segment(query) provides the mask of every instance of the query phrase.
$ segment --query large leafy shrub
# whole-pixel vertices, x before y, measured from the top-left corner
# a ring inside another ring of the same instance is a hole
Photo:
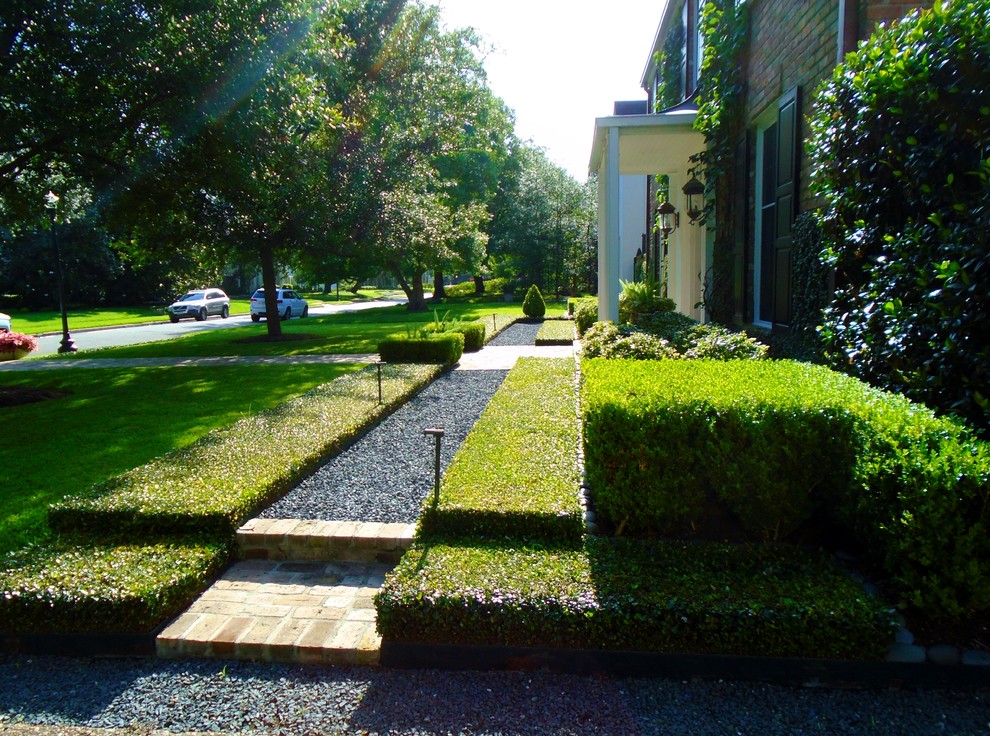
[[[677,307],[673,300],[660,296],[658,283],[651,278],[640,281],[629,282],[621,281],[622,290],[619,297],[619,322],[624,323],[635,323],[640,316],[659,312],[673,312]]]
[[[823,340],[833,364],[878,386],[897,390],[940,410],[958,413],[985,430],[990,426],[990,334],[985,321],[990,308],[990,101],[990,3],[985,0],[954,0],[917,13],[878,31],[840,66],[819,92],[811,122],[813,185],[824,200],[823,222],[829,245],[825,255],[836,270],[835,300],[824,314]]]

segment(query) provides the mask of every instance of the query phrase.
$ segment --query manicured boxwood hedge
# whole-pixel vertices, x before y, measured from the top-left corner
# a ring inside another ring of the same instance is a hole
[[[475,352],[481,349],[486,341],[486,324],[481,322],[459,322],[452,324],[430,324],[423,328],[426,332],[435,334],[456,333],[464,335],[464,352]]]
[[[545,320],[542,324],[535,339],[535,346],[572,345],[575,338],[575,330],[573,321],[567,320]]]
[[[418,543],[408,552],[376,598],[378,629],[387,640],[453,644],[624,649],[646,651],[862,659],[881,659],[895,627],[892,612],[829,561],[795,547],[695,544],[588,537],[586,544],[562,548],[502,545],[462,539],[454,543]]]
[[[0,569],[0,634],[44,633],[146,633],[180,611],[229,561],[230,545],[224,540],[198,535],[154,543],[142,544],[119,539],[99,542],[90,539],[64,538],[49,546],[29,546],[5,558]]]
[[[384,365],[383,370],[383,404],[379,405],[376,370],[372,367],[343,377],[272,409],[243,419],[230,426],[212,432],[191,445],[163,456],[145,465],[99,484],[87,496],[67,498],[50,509],[49,524],[56,532],[128,530],[135,535],[198,532],[231,535],[237,526],[316,466],[325,457],[342,446],[389,409],[402,401],[440,372],[438,366]]]
[[[684,531],[728,511],[756,538],[781,538],[817,518],[842,524],[883,564],[906,602],[937,618],[990,609],[990,451],[962,426],[908,401],[819,366],[783,361],[608,361],[584,360],[582,401],[587,477],[598,511],[629,533],[654,534]]]
[[[583,530],[577,459],[579,426],[576,408],[575,366],[574,359],[520,359],[490,402],[446,472],[441,486],[440,503],[435,509],[428,498],[419,527],[422,534],[460,534],[533,539],[578,541]]]
[[[379,345],[378,351],[382,360],[391,363],[425,363],[449,366],[455,364],[463,354],[465,345],[465,335],[454,332],[446,332],[422,337],[408,337],[398,336],[384,340]]]

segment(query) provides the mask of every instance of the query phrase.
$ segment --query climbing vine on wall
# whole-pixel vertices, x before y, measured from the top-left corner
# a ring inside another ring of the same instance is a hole
[[[691,172],[705,183],[707,195],[704,221],[714,222],[715,235],[712,270],[710,317],[717,322],[727,323],[733,320],[732,286],[734,254],[732,204],[732,193],[735,188],[733,162],[744,127],[745,81],[745,58],[749,35],[749,3],[737,4],[736,0],[707,0],[702,9],[701,27],[704,43],[704,51],[699,79],[699,110],[694,127],[704,135],[706,145],[704,150],[692,158],[694,166]],[[720,212],[719,218],[712,218],[715,212]]]
[[[676,19],[668,34],[663,47],[657,54],[656,61],[660,76],[653,111],[658,112],[677,104],[683,99],[683,82],[684,44],[686,31],[681,13],[677,11],[675,15]]]

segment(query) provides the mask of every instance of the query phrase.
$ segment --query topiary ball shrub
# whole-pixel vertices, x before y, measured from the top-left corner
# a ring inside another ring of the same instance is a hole
[[[537,320],[543,319],[546,313],[546,303],[537,285],[533,284],[528,290],[523,303],[523,313],[527,318]]]
[[[990,427],[990,337],[985,316],[990,310],[990,164],[987,145],[990,135],[990,1],[960,0],[915,13],[877,32],[844,62],[819,91],[811,121],[812,187],[825,201],[822,217],[826,242],[824,254],[836,277],[835,298],[823,314],[822,340],[828,359],[836,367],[880,387],[898,391],[937,410],[961,415],[986,432]]]

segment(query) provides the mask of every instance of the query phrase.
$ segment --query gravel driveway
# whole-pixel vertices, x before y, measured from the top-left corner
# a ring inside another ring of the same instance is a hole
[[[88,660],[0,657],[0,733],[14,721],[63,727],[132,728],[135,734],[161,729],[173,732],[240,732],[274,734],[387,734],[398,735],[482,734],[494,736],[612,734],[619,736],[789,736],[793,735],[974,736],[990,734],[990,703],[986,694],[898,691],[862,691],[807,689],[724,682],[680,682],[515,672],[388,671],[365,668],[306,668],[267,664],[195,661],[181,662],[146,659]]]

